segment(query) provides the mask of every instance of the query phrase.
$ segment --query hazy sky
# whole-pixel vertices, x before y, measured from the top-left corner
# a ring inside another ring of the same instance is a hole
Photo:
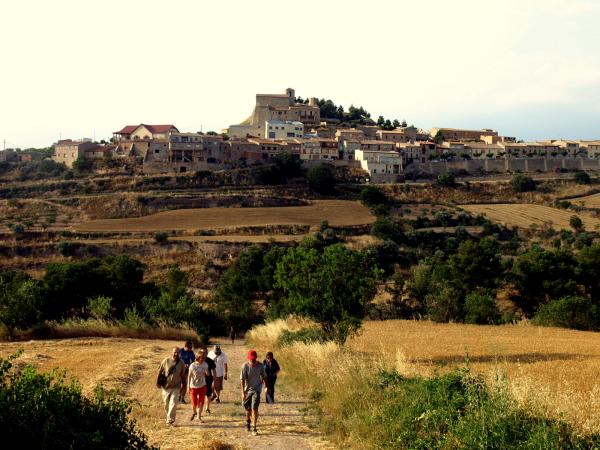
[[[404,119],[426,129],[435,126],[499,129],[500,133],[526,139],[557,138],[600,138],[600,0],[384,0],[222,1],[193,0],[3,0],[0,4],[0,146],[5,138],[8,146],[48,146],[59,138],[109,137],[124,125],[143,123],[174,123],[181,131],[218,130],[247,118],[253,107],[255,93],[279,93],[292,86],[301,97],[325,97],[345,106],[362,105],[375,116]]]

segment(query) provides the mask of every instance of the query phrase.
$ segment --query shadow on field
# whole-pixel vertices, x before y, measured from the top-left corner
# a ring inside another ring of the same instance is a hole
[[[533,352],[531,353],[526,353],[506,355],[454,355],[442,356],[431,358],[425,358],[411,359],[411,362],[424,364],[429,363],[439,364],[441,365],[467,363],[479,363],[504,362],[530,364],[539,362],[567,360],[579,360],[588,359],[590,355],[585,355],[565,353],[545,353]]]

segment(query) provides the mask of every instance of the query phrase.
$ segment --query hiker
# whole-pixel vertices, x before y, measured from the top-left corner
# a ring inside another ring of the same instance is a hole
[[[206,378],[206,408],[205,412],[208,414],[211,414],[210,404],[212,400],[213,390],[213,384],[216,373],[216,366],[212,358],[207,357],[208,352],[205,346],[202,350],[205,360],[208,366],[208,374]]]
[[[185,376],[187,380],[187,377],[190,365],[195,361],[196,357],[192,349],[194,344],[189,340],[185,342],[185,343],[183,348],[179,350],[180,358],[185,364]],[[182,385],[180,393],[180,397],[179,399],[181,403],[185,404],[185,394],[186,392],[185,385]]]
[[[193,421],[197,414],[198,417],[198,421],[202,423],[202,415],[206,393],[206,378],[209,372],[208,365],[205,360],[205,355],[202,351],[197,354],[195,362],[190,365],[187,383],[191,400],[192,410],[190,421]]]
[[[228,358],[226,354],[222,351],[220,345],[216,344],[213,349],[208,355],[215,363],[216,367],[215,371],[214,386],[213,392],[211,400],[217,401],[215,402],[220,404],[220,394],[223,389],[223,380],[227,380],[228,372]]]
[[[266,352],[266,358],[263,363],[265,368],[266,376],[265,388],[266,386],[266,394],[265,398],[267,403],[275,403],[275,385],[279,371],[280,371],[280,367],[272,352]]]
[[[235,330],[232,324],[229,329],[229,337],[231,340],[231,344],[234,345],[234,343],[236,336]]]
[[[160,365],[157,378],[157,387],[161,389],[161,392],[166,415],[166,424],[174,426],[176,418],[176,411],[182,383],[186,383],[184,366],[186,365],[181,361],[178,347],[173,347],[171,356],[164,359]]]
[[[260,402],[260,397],[263,383],[266,379],[265,367],[257,361],[257,352],[254,350],[250,350],[247,355],[248,360],[242,366],[240,375],[242,395],[242,402],[246,412],[246,427],[247,431],[251,431],[251,417],[253,420],[253,427],[252,429],[253,435],[257,435],[257,428],[258,410]]]

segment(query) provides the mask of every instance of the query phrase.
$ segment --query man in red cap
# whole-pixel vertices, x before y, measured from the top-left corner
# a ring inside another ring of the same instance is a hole
[[[264,366],[257,359],[257,352],[254,350],[249,350],[247,357],[248,361],[242,365],[240,378],[241,382],[242,396],[242,402],[247,414],[246,427],[247,431],[251,432],[251,417],[253,420],[253,427],[252,429],[253,435],[257,435],[257,428],[258,410],[260,402],[260,398],[262,387],[266,379],[266,374]]]

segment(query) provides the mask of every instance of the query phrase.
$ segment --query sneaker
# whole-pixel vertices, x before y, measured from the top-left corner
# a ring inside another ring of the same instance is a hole
[[[252,431],[252,435],[255,436],[259,435],[258,434],[257,428],[255,427]]]
[[[211,410],[210,409],[206,409],[206,411],[204,411],[208,414],[211,414]]]
[[[200,417],[198,417],[198,422],[200,423],[204,423],[204,420]]]
[[[266,397],[266,402],[269,403],[273,403],[273,401],[270,396],[270,395],[267,394]]]
[[[190,421],[193,421],[196,416],[196,412],[193,412],[190,418]]]
[[[249,433],[251,430],[251,423],[252,422],[248,421],[246,423],[246,428]]]
[[[216,403],[221,403],[220,399],[218,398],[216,398],[215,402],[216,400]]]

